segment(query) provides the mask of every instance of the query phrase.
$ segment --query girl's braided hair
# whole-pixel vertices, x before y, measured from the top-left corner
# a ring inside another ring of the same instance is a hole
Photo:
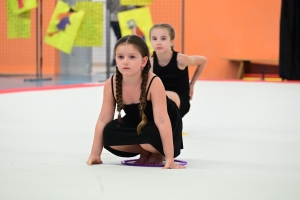
[[[148,59],[146,65],[143,69],[141,74],[142,80],[141,87],[140,102],[139,106],[141,121],[138,125],[137,128],[137,133],[140,134],[142,129],[146,124],[147,122],[147,118],[144,112],[146,105],[147,98],[146,95],[146,88],[148,80],[149,71],[151,67],[151,64],[149,58],[150,55],[148,47],[146,43],[141,37],[134,35],[127,35],[129,36],[125,36],[118,40],[115,46],[114,51],[114,56],[116,56],[116,50],[119,45],[126,44],[130,44],[132,45],[136,48],[143,58],[148,56]],[[118,69],[118,67],[116,67],[116,91],[117,111],[119,112],[118,116],[118,120],[121,125],[123,122],[121,116],[121,111],[124,107],[124,105],[122,101],[122,80],[123,76],[122,75]]]

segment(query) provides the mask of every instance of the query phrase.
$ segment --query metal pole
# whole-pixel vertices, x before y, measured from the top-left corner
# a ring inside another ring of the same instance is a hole
[[[36,78],[34,79],[30,78],[26,79],[26,78],[24,79],[25,83],[26,81],[30,81],[39,80],[39,4],[36,9]]]
[[[42,0],[39,0],[38,3],[39,3],[37,8],[36,9],[36,78],[34,79],[30,78],[28,79],[24,79],[24,81],[39,81],[48,80],[52,80],[52,78],[42,78],[42,49],[43,51],[42,47],[43,43],[42,36]]]
[[[182,48],[181,53],[184,53],[184,25],[185,25],[184,21],[184,17],[185,11],[184,13],[185,8],[184,7],[185,3],[184,0],[182,0]]]
[[[39,16],[38,12],[39,8],[38,6],[36,9],[36,79],[40,78],[39,77],[39,39],[38,41],[39,36],[38,31],[39,33],[38,29],[39,25]]]
[[[40,72],[39,70],[40,74],[40,75],[39,79],[42,80],[52,80],[52,78],[43,78],[43,5],[42,0],[40,0],[40,39],[39,37],[40,43]]]
[[[42,0],[40,0],[40,39],[39,37],[40,43],[40,55],[39,53],[40,61],[40,71],[39,69],[40,74],[40,78],[42,78],[42,66],[43,62],[42,64],[43,50],[43,41],[42,37],[43,33],[43,29],[42,22],[43,24],[42,10],[43,6],[42,8]]]
[[[108,0],[106,2],[106,78],[108,79],[110,76],[110,39],[111,41],[110,34],[110,6],[111,2],[112,1]]]

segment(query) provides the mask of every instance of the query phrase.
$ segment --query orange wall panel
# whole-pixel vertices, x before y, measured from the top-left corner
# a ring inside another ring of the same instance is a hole
[[[26,39],[8,39],[7,32],[7,22],[6,5],[6,1],[0,1],[0,22],[1,26],[0,31],[0,71],[1,74],[36,74],[36,9],[30,11],[31,13],[31,33],[30,38]],[[55,74],[59,72],[59,52],[53,48],[43,43],[43,73],[48,74]],[[43,33],[42,38],[44,38],[48,24],[54,9],[55,5],[55,1],[43,1]]]
[[[220,59],[223,57],[237,57],[261,59],[278,59],[279,53],[279,27],[281,0],[267,0],[263,1],[259,0],[246,1],[234,0],[212,0],[208,1],[190,0],[185,0],[185,11],[184,42],[182,45],[182,9],[181,0],[153,0],[153,4],[150,7],[153,19],[153,23],[170,23],[174,28],[176,32],[175,45],[175,50],[180,51],[184,44],[184,53],[191,55],[203,55],[207,57],[208,61],[207,66],[200,78],[203,79],[227,79],[235,78],[237,70],[237,64]],[[36,66],[35,35],[35,10],[32,11],[31,22],[32,20],[31,39],[7,39],[7,24],[5,4],[6,1],[0,1],[0,69],[0,73],[11,74],[34,74]],[[43,43],[43,72],[46,74],[55,74],[59,73],[59,52],[52,47]],[[56,1],[43,1],[43,39],[56,3]],[[191,75],[196,67],[190,67],[190,73]]]
[[[175,34],[175,39],[174,44],[175,50],[180,52],[182,48],[182,0],[152,0],[152,4],[150,7],[153,23],[153,24],[162,23],[168,23],[172,25],[175,30],[176,36]]]
[[[187,54],[198,54],[206,56],[208,60],[207,66],[200,78],[205,79],[229,79],[234,78],[237,71],[236,64],[230,63],[219,58],[226,57],[236,57],[262,59],[278,59],[279,53],[279,27],[281,0],[268,0],[264,1],[258,0],[247,1],[233,0],[221,0],[199,1],[198,0],[190,1],[186,0],[185,3],[185,49]]]
[[[35,24],[31,23],[32,26],[31,31],[31,37],[28,39],[8,39],[7,30],[7,24],[6,5],[6,1],[0,1],[0,6],[1,10],[0,15],[0,25],[1,23],[0,34],[0,73],[11,74],[21,74],[30,72],[33,73],[35,72],[35,31],[34,33],[35,28]],[[35,20],[35,12],[31,12],[31,21]]]

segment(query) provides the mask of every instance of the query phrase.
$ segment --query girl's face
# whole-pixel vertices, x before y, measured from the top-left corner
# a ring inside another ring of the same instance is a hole
[[[169,50],[171,50],[171,46],[173,46],[173,40],[171,40],[169,32],[166,28],[153,28],[151,32],[151,39],[150,37],[151,44],[153,48],[156,52],[163,52]]]
[[[126,75],[131,76],[139,73],[140,74],[142,70],[145,66],[147,62],[148,58],[147,56],[143,57],[142,56],[138,50],[131,44],[124,43],[124,44],[119,45],[116,49],[116,57],[115,57],[118,69],[123,75]]]

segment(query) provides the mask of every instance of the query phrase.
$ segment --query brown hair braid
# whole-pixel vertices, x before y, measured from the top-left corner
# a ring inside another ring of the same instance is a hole
[[[151,67],[151,64],[149,59],[150,55],[148,47],[146,43],[141,37],[134,35],[127,35],[129,36],[125,36],[118,40],[115,46],[114,51],[114,56],[116,56],[116,50],[119,45],[127,43],[133,45],[139,52],[143,58],[148,57],[147,63],[146,64],[142,71],[141,76],[142,77],[141,90],[140,99],[139,97],[140,102],[139,106],[141,121],[138,125],[137,128],[137,132],[139,135],[142,131],[142,129],[147,123],[147,118],[144,112],[146,105],[147,100],[146,93],[146,88],[148,80],[149,71]],[[118,121],[122,124],[123,122],[121,118],[121,111],[124,107],[124,105],[122,101],[122,77],[123,77],[119,70],[117,68],[116,73],[116,87],[117,109],[118,113],[119,111],[118,117]]]
[[[116,89],[117,111],[119,112],[118,115],[118,120],[120,124],[124,124],[123,123],[121,116],[121,111],[124,107],[124,105],[122,101],[122,80],[123,76],[122,75],[119,71],[117,67],[116,72]]]

